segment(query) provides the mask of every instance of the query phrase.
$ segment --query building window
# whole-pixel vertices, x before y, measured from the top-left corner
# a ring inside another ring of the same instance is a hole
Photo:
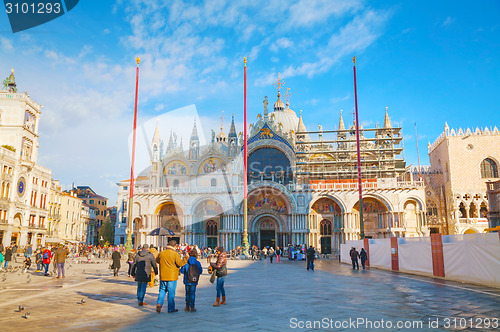
[[[94,200],[89,200],[89,204],[94,204]]]
[[[216,187],[217,185],[217,181],[214,177],[212,180],[211,178],[211,187]]]
[[[332,234],[332,222],[329,220],[325,219],[321,221],[320,226],[320,235],[325,236],[331,236]]]
[[[177,180],[174,180],[173,185],[175,188],[179,187],[179,180],[175,179]]]
[[[498,169],[497,165],[495,161],[489,158],[487,158],[481,162],[481,177],[484,178],[498,178]]]
[[[207,222],[206,229],[206,235],[209,236],[217,236],[217,224],[215,221],[211,220]]]

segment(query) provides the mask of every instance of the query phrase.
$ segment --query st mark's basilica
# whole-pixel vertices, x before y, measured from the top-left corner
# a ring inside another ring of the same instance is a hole
[[[267,96],[263,103],[263,112],[257,116],[257,121],[248,127],[248,229],[250,245],[281,247],[291,244],[310,244],[325,253],[337,252],[341,242],[359,238],[359,206],[357,158],[355,125],[346,125],[341,112],[336,130],[325,130],[320,126],[313,131],[308,131],[300,115],[290,108],[288,92],[286,106],[281,99],[281,84],[278,79],[278,94],[272,112],[268,111]],[[188,149],[184,150],[173,132],[165,147],[160,137],[161,126],[157,125],[151,143],[151,165],[137,176],[134,189],[133,234],[135,245],[145,243],[161,245],[168,239],[148,235],[154,228],[165,227],[175,232],[174,238],[180,242],[212,247],[221,245],[230,250],[241,245],[243,226],[243,135],[236,132],[233,116],[229,134],[225,134],[222,127],[219,134],[212,133],[211,142],[201,147],[196,121],[193,125]],[[372,128],[360,128],[364,226],[366,236],[373,238],[396,236],[414,237],[428,235],[431,230],[426,221],[424,183],[408,171],[402,155],[402,129],[392,125],[386,108],[383,125]],[[125,243],[130,179],[119,182],[118,198],[119,220],[123,234],[115,233],[115,244]]]

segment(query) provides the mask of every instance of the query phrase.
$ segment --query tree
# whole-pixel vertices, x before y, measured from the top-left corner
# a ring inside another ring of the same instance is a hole
[[[103,243],[114,244],[114,225],[112,224],[109,216],[108,215],[99,230],[99,235],[101,240],[102,237],[102,241],[100,241],[101,246]]]

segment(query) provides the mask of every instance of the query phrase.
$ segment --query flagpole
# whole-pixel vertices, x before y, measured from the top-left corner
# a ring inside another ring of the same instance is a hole
[[[363,212],[364,208],[362,190],[361,164],[360,157],[360,142],[359,127],[358,114],[357,95],[356,76],[355,57],[353,57],[354,86],[355,100],[355,111],[356,131],[357,153],[357,158],[358,178],[359,200],[360,227],[360,239],[364,239],[365,235],[364,233],[364,229]]]
[[[246,85],[247,79],[246,57],[244,57],[244,172],[243,176],[244,180],[244,185],[243,214],[244,218],[243,223],[243,231],[242,246],[244,256],[249,257],[248,227],[248,210],[247,206],[248,196],[247,168],[247,83]]]
[[[417,152],[418,167],[419,173],[419,181],[422,181],[421,171],[419,155],[418,137],[417,130],[416,122],[414,123],[415,127],[416,142]]]
[[[127,208],[128,209],[127,228],[127,238],[125,246],[126,252],[127,253],[131,251],[133,247],[132,242],[133,222],[132,217],[133,219],[133,201],[134,179],[135,150],[136,146],[136,136],[137,114],[138,86],[139,74],[139,67],[140,59],[138,56],[136,59],[137,64],[136,75],[136,82],[135,101],[134,114],[133,135],[132,150],[131,167],[131,171],[129,193],[129,200]]]

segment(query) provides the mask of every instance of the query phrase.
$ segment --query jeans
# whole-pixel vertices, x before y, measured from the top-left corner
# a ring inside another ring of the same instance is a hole
[[[362,268],[365,269],[366,261],[366,260],[361,259]]]
[[[358,259],[352,259],[352,263],[353,269],[357,268],[355,267],[356,265],[358,270],[359,268],[359,264]]]
[[[5,261],[4,268],[7,269],[9,261]]]
[[[196,289],[196,285],[185,285],[186,307],[193,307],[194,309],[195,303],[195,297]]]
[[[45,270],[44,274],[48,274],[48,271],[50,263],[45,263],[43,264],[45,269]]]
[[[42,265],[44,264],[40,263],[37,263],[37,271],[41,271],[42,269]]]
[[[65,263],[57,263],[58,278],[59,277],[60,277],[62,273],[63,278],[65,275],[65,271],[64,267]]]
[[[138,282],[137,289],[137,299],[140,303],[144,302],[144,298],[146,293],[146,290],[148,282]]]
[[[314,271],[314,260],[310,259],[307,259],[307,270],[311,269],[312,270]]]
[[[173,312],[175,309],[175,303],[174,301],[175,297],[175,293],[177,284],[177,280],[173,280],[175,281],[160,281],[159,293],[157,301],[157,304],[163,306],[163,304],[166,293],[168,293],[167,298],[168,308],[168,312]]]
[[[225,296],[224,281],[225,283],[225,276],[221,277],[219,277],[218,276],[216,285],[217,297],[220,298],[221,296]]]

